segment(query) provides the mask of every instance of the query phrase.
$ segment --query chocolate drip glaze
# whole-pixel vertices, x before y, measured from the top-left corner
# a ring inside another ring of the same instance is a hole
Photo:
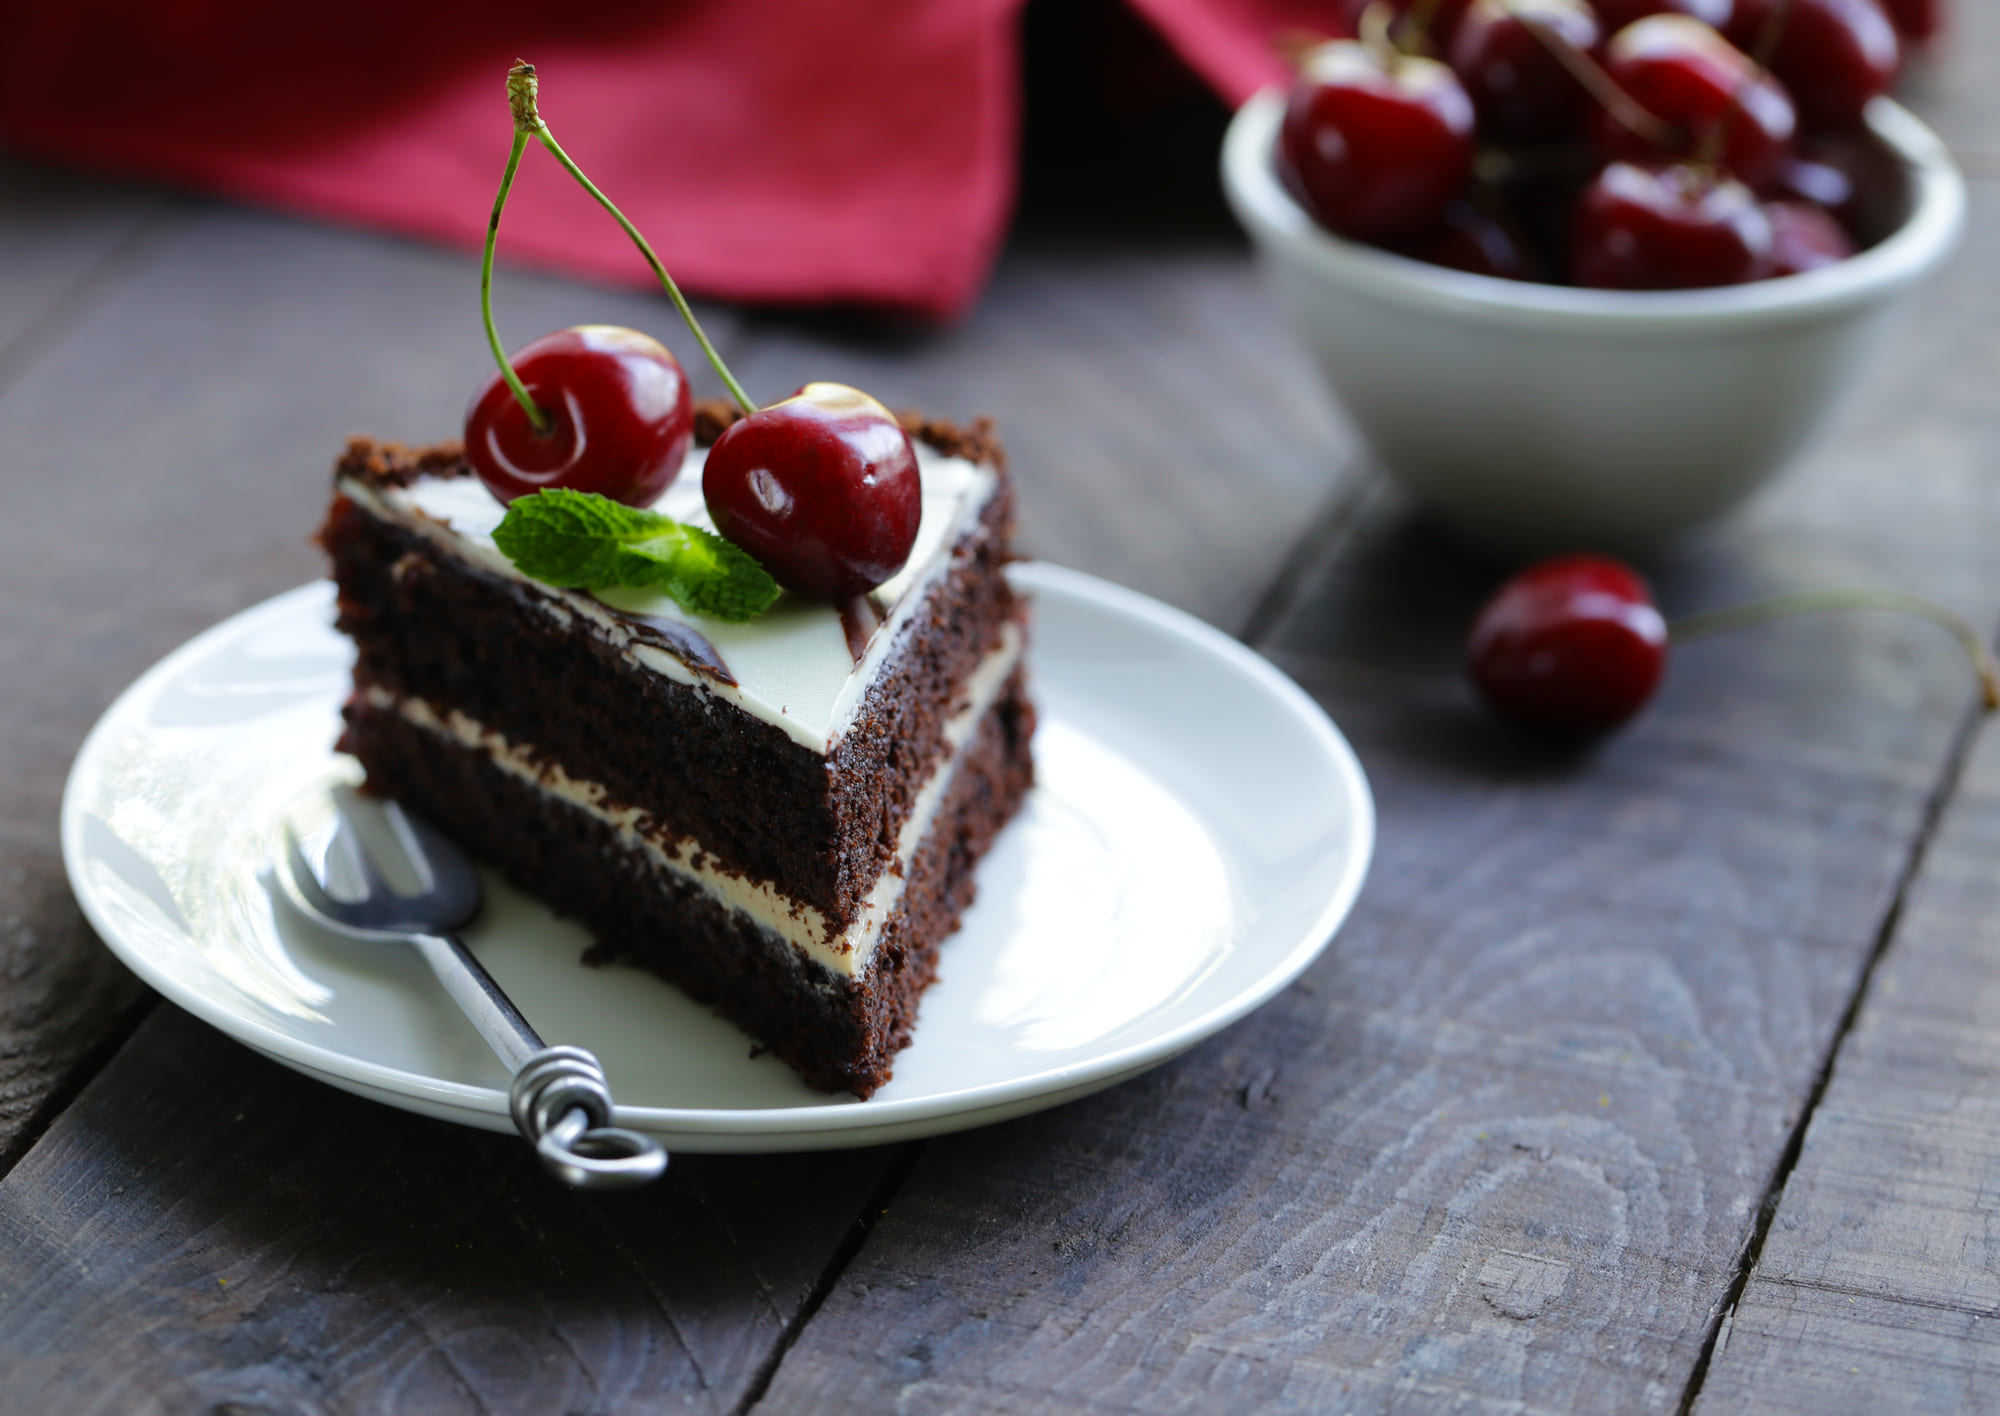
[[[848,649],[857,668],[861,663],[874,636],[886,618],[878,606],[877,597],[872,592],[840,601],[838,609]]]
[[[719,684],[736,687],[738,682],[711,641],[684,622],[669,617],[645,615],[614,611],[639,630],[641,637],[650,639],[684,662],[690,670]]]

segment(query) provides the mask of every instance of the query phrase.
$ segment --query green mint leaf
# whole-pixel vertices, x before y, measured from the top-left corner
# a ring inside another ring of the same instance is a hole
[[[647,510],[629,507],[597,494],[550,488],[513,501],[494,535],[495,544],[526,575],[559,587],[585,589],[628,587],[660,589],[689,611],[734,621],[753,619],[778,598],[779,586],[745,551],[715,534]]]
[[[765,612],[778,598],[779,587],[767,571],[742,548],[714,533],[696,526],[681,526],[682,542],[674,561],[673,578],[662,587],[686,609],[730,621],[750,620]]]
[[[525,574],[553,585],[571,588],[596,588],[624,584],[651,585],[652,579],[621,579],[618,565],[624,546],[677,528],[678,523],[650,511],[628,507],[603,496],[553,488],[514,500],[494,535],[495,544]]]

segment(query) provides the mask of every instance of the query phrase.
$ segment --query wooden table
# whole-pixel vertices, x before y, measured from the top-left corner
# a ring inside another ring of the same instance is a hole
[[[405,244],[10,162],[0,173],[0,1092],[0,1411],[117,1413],[1299,1411],[2000,1411],[2000,730],[1978,718],[1958,651],[1926,626],[1861,615],[1800,621],[1687,649],[1647,717],[1594,752],[1555,755],[1508,739],[1475,711],[1456,668],[1462,626],[1497,572],[1443,540],[1368,466],[1231,235],[1215,226],[1028,224],[971,321],[934,335],[712,310],[728,354],[752,389],[836,376],[939,413],[997,413],[1021,474],[1028,549],[1151,592],[1242,635],[1300,679],[1354,739],[1378,793],[1381,848],[1356,916],[1315,967],[1279,1000],[1176,1063],[1098,1097],[1008,1125],[896,1148],[776,1158],[681,1157],[652,1192],[587,1199],[550,1184],[517,1143],[378,1108],[275,1067],[143,991],[89,933],[63,880],[54,822],[66,765],[96,714],[146,665],[206,624],[321,572],[309,545],[333,450],[354,429],[421,441],[448,432],[483,368],[470,261]],[[1767,496],[1657,571],[1670,612],[1808,584],[1888,582],[1934,595],[2000,627],[2000,111],[1978,56],[2000,54],[2000,7],[1973,0],[1958,58],[1920,93],[1975,178],[1969,239],[1824,439]],[[661,302],[508,272],[501,323],[513,339],[587,319],[672,329]]]

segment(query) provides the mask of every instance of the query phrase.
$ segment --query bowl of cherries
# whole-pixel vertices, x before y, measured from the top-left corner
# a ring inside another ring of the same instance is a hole
[[[1642,553],[1730,509],[1782,466],[1834,405],[1910,292],[1951,250],[1963,221],[1965,186],[1941,140],[1886,95],[1900,64],[1899,34],[1879,0],[1378,0],[1358,14],[1359,37],[1300,46],[1292,88],[1258,94],[1235,117],[1223,148],[1224,188],[1279,297],[1294,313],[1334,392],[1386,467],[1472,540],[1514,554],[1580,545]]]

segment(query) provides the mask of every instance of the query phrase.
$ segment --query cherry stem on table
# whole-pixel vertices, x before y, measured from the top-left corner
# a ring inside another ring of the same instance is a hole
[[[535,402],[513,368],[498,335],[493,315],[491,294],[494,257],[501,217],[525,147],[527,135],[517,130],[500,186],[492,209],[482,257],[480,292],[481,310],[488,341],[503,378],[526,414],[536,436],[547,436],[553,428],[549,417]]]
[[[561,166],[614,218],[640,252],[701,347],[708,360],[731,395],[746,414],[758,408],[724,364],[680,290],[646,239],[614,203],[598,188],[560,146],[538,112],[536,72],[533,65],[519,62],[509,72],[508,91],[516,126],[516,152],[528,136],[537,138]]]
[[[1961,644],[1973,664],[1980,681],[1983,704],[1989,712],[2000,707],[2000,667],[1977,630],[1964,617],[1939,604],[1907,592],[1883,588],[1849,588],[1794,593],[1673,620],[1668,629],[1675,644],[1729,630],[1800,614],[1861,609],[1876,609],[1924,618],[1948,630]]]

